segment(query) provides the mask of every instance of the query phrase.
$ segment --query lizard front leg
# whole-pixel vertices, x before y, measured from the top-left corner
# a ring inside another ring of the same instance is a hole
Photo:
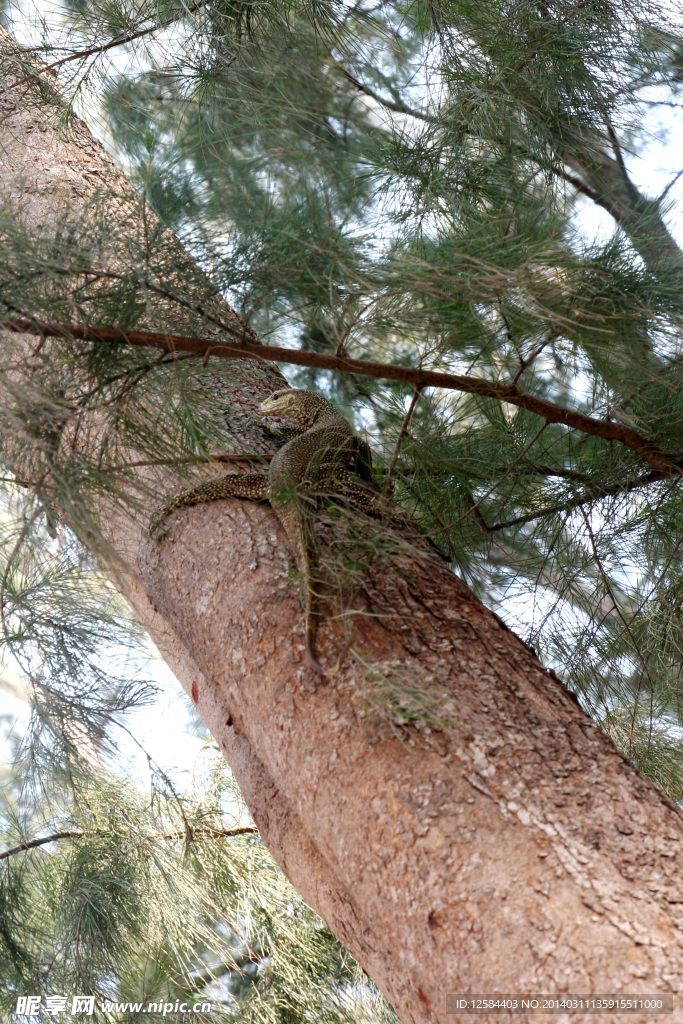
[[[150,521],[149,529],[152,536],[161,540],[168,531],[165,521],[170,514],[179,508],[231,497],[236,497],[254,501],[268,501],[268,477],[261,473],[252,473],[240,474],[234,473],[202,484],[197,487],[181,492],[155,511]]]

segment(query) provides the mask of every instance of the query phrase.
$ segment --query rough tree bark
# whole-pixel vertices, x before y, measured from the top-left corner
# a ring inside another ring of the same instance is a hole
[[[289,580],[287,539],[274,517],[247,502],[227,501],[177,512],[165,543],[149,541],[143,525],[113,514],[110,534],[129,567],[121,586],[225,752],[265,841],[286,874],[375,980],[407,1023],[446,1021],[446,993],[599,992],[680,993],[683,986],[683,823],[679,811],[630,765],[526,647],[434,555],[416,545],[369,559],[358,595],[365,613],[354,616],[355,644],[367,662],[412,683],[437,702],[449,724],[433,730],[404,727],[397,733],[365,707],[372,686],[361,663],[350,656],[338,678],[322,682],[305,667],[299,588]],[[2,93],[0,182],[30,224],[46,223],[68,204],[82,209],[104,180],[120,198],[109,210],[119,233],[131,231],[138,198],[81,122],[60,138],[49,111],[27,102],[25,93]],[[239,390],[227,395],[226,410],[248,443],[267,451],[265,437],[244,414],[275,386],[275,371],[250,365]],[[328,659],[339,646],[335,630],[324,629],[320,649]],[[683,1021],[683,1008],[668,1019]]]

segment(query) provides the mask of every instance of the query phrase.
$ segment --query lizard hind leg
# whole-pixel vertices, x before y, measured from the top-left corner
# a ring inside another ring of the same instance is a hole
[[[161,540],[169,530],[165,522],[170,514],[180,508],[231,497],[236,497],[254,501],[268,501],[268,477],[262,473],[253,472],[243,474],[233,473],[204,483],[194,488],[181,492],[155,511],[150,521],[149,529],[152,536]]]

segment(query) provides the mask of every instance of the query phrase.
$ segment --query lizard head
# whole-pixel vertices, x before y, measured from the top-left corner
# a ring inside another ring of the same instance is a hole
[[[280,416],[286,419],[293,420],[306,427],[313,426],[321,415],[328,414],[336,411],[330,402],[320,394],[302,389],[284,389],[275,392],[261,403],[259,411],[270,416]]]

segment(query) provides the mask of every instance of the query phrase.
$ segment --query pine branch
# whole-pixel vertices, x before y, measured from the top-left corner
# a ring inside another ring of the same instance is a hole
[[[573,143],[571,151],[565,151],[563,157],[565,164],[579,176],[572,181],[566,174],[567,179],[606,210],[612,216],[632,242],[650,270],[655,270],[667,264],[673,269],[680,270],[683,266],[683,252],[668,230],[661,216],[660,201],[647,198],[638,189],[630,178],[622,159],[614,158],[600,148],[597,140],[583,134]]]
[[[400,451],[402,440],[406,433],[412,416],[422,390],[422,387],[418,385],[414,391],[411,402],[400,429],[396,442],[393,454],[387,474],[384,492],[387,498],[391,498],[393,477]]]
[[[258,834],[257,826],[240,826],[230,829],[219,829],[208,826],[203,826],[199,829],[177,830],[167,833],[158,833],[153,837],[158,840],[181,840],[189,842],[207,837],[212,838],[230,838],[243,835]],[[19,853],[67,838],[79,838],[97,835],[97,830],[73,830],[69,831],[62,831],[21,843],[14,847],[0,852],[0,860],[8,858]]]
[[[41,67],[31,74],[10,85],[9,88],[15,89],[22,85],[32,81],[40,75],[46,72],[53,72],[59,66],[79,59],[102,54],[114,48],[137,40],[164,28],[195,12],[203,6],[203,2],[189,5],[184,7],[171,17],[165,20],[141,30],[122,36],[103,44],[74,52],[54,62]]]
[[[603,498],[616,496],[629,493],[634,490],[668,478],[677,474],[652,471],[633,480],[601,487],[595,491],[590,492],[586,491],[570,499],[552,506],[505,521],[491,525],[486,524],[481,515],[476,516],[485,533],[492,533],[523,525],[548,515],[570,512],[587,504]]]
[[[407,105],[399,98],[392,101],[382,96],[356,78],[339,61],[334,61],[333,66],[359,91],[373,100],[378,104],[394,112],[409,116],[427,123],[436,124],[437,118]]]
[[[92,833],[81,830],[74,830],[72,831],[63,831],[51,834],[47,836],[24,842],[10,849],[0,852],[0,860],[5,859],[17,854],[61,839],[68,838],[83,837]]]
[[[540,416],[549,423],[557,423],[592,436],[619,443],[634,451],[655,470],[668,476],[683,473],[683,463],[679,458],[667,455],[657,443],[632,428],[608,419],[599,419],[571,410],[519,389],[514,383],[500,383],[466,375],[406,367],[342,356],[270,346],[211,341],[173,334],[139,331],[122,331],[115,328],[98,328],[87,325],[50,323],[21,317],[0,320],[0,329],[43,337],[55,337],[99,343],[161,348],[171,353],[179,351],[193,352],[207,360],[212,356],[230,359],[247,359],[266,362],[276,362],[360,375],[410,384],[417,388],[433,387],[475,395],[514,405]]]

